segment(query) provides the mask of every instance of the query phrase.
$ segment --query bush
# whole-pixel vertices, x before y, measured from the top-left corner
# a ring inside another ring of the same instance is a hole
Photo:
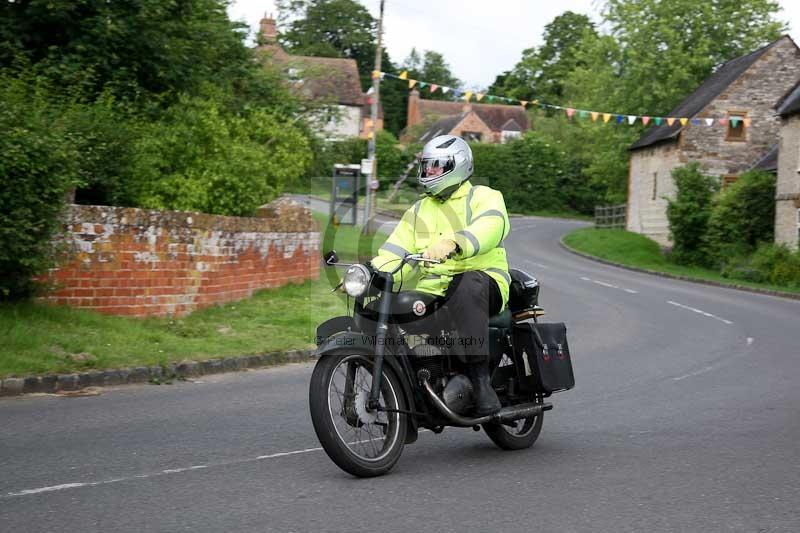
[[[475,160],[475,182],[489,185],[504,192],[507,207],[510,211],[521,212],[573,210],[581,212],[589,212],[593,209],[595,193],[590,191],[589,181],[582,177],[578,165],[567,157],[566,153],[546,140],[535,132],[530,132],[520,139],[504,144],[487,144],[477,143],[471,145]]]
[[[222,111],[214,99],[184,96],[166,111],[162,119],[146,127],[135,148],[133,175],[136,181],[134,195],[139,206],[160,209],[193,210],[216,214],[247,216],[279,194],[286,185],[296,181],[305,173],[310,157],[307,139],[299,129],[279,120],[263,110],[254,110],[241,117]]]
[[[0,132],[0,260],[0,299],[14,299],[28,295],[33,289],[31,278],[48,267],[51,259],[51,236],[58,230],[67,192],[79,182],[79,155],[62,122],[58,121],[49,105],[49,94],[45,88],[34,88],[24,81],[0,77]]]
[[[692,163],[676,168],[672,171],[672,176],[675,182],[677,191],[675,199],[668,199],[667,216],[673,241],[672,258],[677,264],[692,265],[704,265],[708,263],[708,257],[704,244],[704,239],[707,231],[713,197],[718,187],[715,179],[702,173],[697,163]]]
[[[752,255],[737,257],[726,264],[722,272],[725,277],[750,281],[768,283],[780,286],[796,288],[800,286],[800,251],[792,252],[787,246],[770,244],[761,244]]]
[[[744,174],[731,186],[720,193],[714,202],[708,223],[708,229],[705,239],[709,257],[718,265],[733,257],[752,253],[760,243],[773,241],[775,208],[775,178],[774,174],[758,171],[752,171]]]

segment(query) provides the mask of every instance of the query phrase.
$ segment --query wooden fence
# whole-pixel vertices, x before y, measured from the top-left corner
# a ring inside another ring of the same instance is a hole
[[[626,227],[627,204],[619,204],[621,205],[607,206],[595,206],[595,227],[598,229],[625,229]]]

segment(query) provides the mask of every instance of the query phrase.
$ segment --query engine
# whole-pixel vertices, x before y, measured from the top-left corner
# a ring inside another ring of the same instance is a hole
[[[445,364],[446,357],[439,347],[423,343],[412,348],[412,363],[417,375],[424,375],[449,408],[459,414],[466,414],[474,406],[474,395],[473,386],[469,378],[461,374],[446,371]]]

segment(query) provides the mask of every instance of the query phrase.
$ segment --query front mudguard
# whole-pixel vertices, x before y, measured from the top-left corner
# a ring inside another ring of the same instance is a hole
[[[315,355],[320,358],[344,352],[351,353],[361,353],[370,357],[374,357],[374,337],[360,332],[352,331],[339,331],[320,342]],[[405,401],[406,409],[412,412],[416,411],[413,391],[407,375],[403,370],[402,366],[394,355],[386,354],[384,358],[384,364],[389,366],[401,382],[402,391]],[[406,415],[408,428],[405,444],[416,442],[418,435],[418,422],[414,415]]]

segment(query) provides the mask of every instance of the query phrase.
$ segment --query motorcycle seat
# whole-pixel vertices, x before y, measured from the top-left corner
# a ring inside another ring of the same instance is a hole
[[[489,318],[489,328],[505,328],[507,329],[512,327],[512,315],[507,305],[501,312]]]

